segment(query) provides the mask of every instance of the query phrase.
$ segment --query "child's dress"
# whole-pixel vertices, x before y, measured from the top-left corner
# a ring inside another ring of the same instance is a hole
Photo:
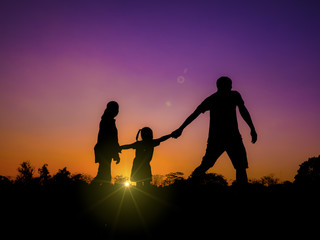
[[[159,145],[161,141],[153,140],[151,141],[138,141],[133,144],[132,143],[132,148],[136,149],[136,155],[134,160],[133,163],[131,174],[131,178],[130,180],[134,182],[139,182],[150,181],[152,180],[152,176],[150,162],[152,159],[154,148],[154,147]]]

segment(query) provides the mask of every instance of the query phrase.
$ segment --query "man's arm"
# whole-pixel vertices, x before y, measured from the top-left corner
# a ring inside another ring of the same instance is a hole
[[[255,143],[257,140],[257,134],[250,115],[247,109],[244,105],[245,104],[240,104],[242,105],[238,105],[240,114],[246,123],[247,123],[251,130],[252,143]]]
[[[185,127],[186,127],[200,115],[201,112],[198,107],[185,121],[178,129],[173,132],[172,133],[172,137],[174,138],[178,138],[182,133]]]

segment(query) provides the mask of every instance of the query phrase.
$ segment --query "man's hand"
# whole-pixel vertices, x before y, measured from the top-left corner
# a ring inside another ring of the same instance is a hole
[[[254,144],[257,140],[257,134],[255,130],[256,129],[252,129],[251,131],[252,143]]]
[[[179,129],[175,130],[175,131],[171,133],[171,136],[176,139],[181,136],[183,130]]]

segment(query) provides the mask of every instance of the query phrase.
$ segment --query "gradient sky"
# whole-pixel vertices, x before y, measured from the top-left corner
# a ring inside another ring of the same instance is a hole
[[[320,155],[320,92],[320,5],[318,1],[173,1],[70,1],[10,1],[2,0],[0,6],[0,175],[16,176],[19,163],[29,160],[34,167],[39,168],[46,162],[52,174],[66,165],[71,172],[85,173],[95,176],[98,167],[94,162],[93,146],[96,142],[100,118],[108,101],[115,100],[120,103],[120,112],[117,118],[120,144],[132,143],[139,128],[149,126],[153,129],[155,138],[170,133],[178,127],[206,97],[216,91],[215,82],[218,77],[227,74],[233,81],[233,88],[241,93],[258,132],[258,143],[251,145],[249,129],[241,118],[239,124],[248,155],[249,163],[248,178],[259,178],[266,175],[273,174],[282,180],[293,180],[299,165],[310,157]],[[200,162],[205,151],[210,114],[206,113],[193,122],[178,140],[171,139],[157,147],[151,163],[153,174],[164,174],[181,170],[187,177]],[[120,165],[112,164],[113,176],[120,174],[129,176],[134,156],[134,150],[125,150],[121,155]],[[225,153],[210,171],[222,174],[229,180],[235,179],[235,171]]]

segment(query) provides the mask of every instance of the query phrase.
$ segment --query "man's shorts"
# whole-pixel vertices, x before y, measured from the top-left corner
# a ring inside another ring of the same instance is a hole
[[[205,156],[203,158],[201,165],[206,166],[207,166],[208,169],[214,165],[216,161],[221,155],[224,151],[226,151],[235,169],[241,169],[248,168],[248,163],[246,151],[242,140],[241,136],[223,140],[215,140],[208,142],[208,143]]]

